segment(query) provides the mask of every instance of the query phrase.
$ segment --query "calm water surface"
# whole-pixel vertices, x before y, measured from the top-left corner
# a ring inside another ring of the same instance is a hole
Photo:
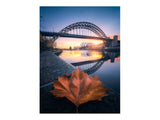
[[[109,52],[105,51],[87,50],[63,50],[63,52],[58,56],[67,62],[70,63],[80,63],[78,64],[74,64],[77,69],[79,65],[79,68],[80,66],[81,70],[86,70],[89,74],[90,76],[94,76],[99,75],[100,80],[103,82],[103,86],[108,87],[109,87],[120,93],[120,56],[119,52]]]

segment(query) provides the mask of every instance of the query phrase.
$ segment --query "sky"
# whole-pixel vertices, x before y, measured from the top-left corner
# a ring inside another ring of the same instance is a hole
[[[105,33],[107,37],[111,37],[114,35],[118,35],[120,40],[120,7],[47,7],[43,6],[45,7],[40,7],[40,29],[43,31],[51,31],[58,32],[67,26],[73,23],[83,21],[90,22],[96,25]]]

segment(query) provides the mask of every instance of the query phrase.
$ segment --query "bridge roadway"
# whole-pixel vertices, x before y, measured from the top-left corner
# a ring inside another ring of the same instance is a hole
[[[108,38],[97,37],[91,36],[79,35],[66,33],[52,32],[48,32],[40,31],[40,34],[43,36],[47,36],[54,37],[52,36],[62,37],[66,37],[77,38],[90,39],[102,40],[106,41],[107,39]]]

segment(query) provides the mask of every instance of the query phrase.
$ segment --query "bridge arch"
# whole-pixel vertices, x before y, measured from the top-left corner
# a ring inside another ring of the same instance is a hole
[[[105,34],[99,27],[92,23],[88,22],[77,22],[72,24],[71,24],[61,30],[59,33],[68,33],[70,31],[77,29],[85,29],[89,30],[93,32],[99,37],[106,38],[107,36]]]
[[[110,61],[111,63],[113,58],[114,59],[120,56],[120,53],[119,52],[115,53],[111,52],[106,52],[108,53],[103,52],[103,57],[96,62],[94,63],[90,62],[92,63],[87,63],[86,65],[88,66],[83,67],[85,66],[81,67],[81,65],[77,65],[73,64],[71,64],[77,67],[75,68],[80,67],[81,69],[82,70],[88,74],[88,75],[92,74],[98,70],[103,64],[104,62],[110,60],[108,59],[112,60]]]
[[[105,60],[101,60],[99,61],[93,66],[89,68],[84,70],[84,72],[85,72],[89,75],[95,72],[103,65],[104,61]]]

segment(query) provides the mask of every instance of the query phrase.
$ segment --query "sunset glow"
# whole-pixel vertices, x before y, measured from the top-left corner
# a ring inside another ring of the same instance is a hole
[[[98,45],[103,43],[103,41],[101,40],[97,40],[85,39],[81,39],[75,38],[77,39],[73,38],[58,38],[56,41],[57,46],[55,47],[63,49],[68,49],[71,45],[72,49],[76,47],[80,47],[82,43],[93,43],[94,45]]]

